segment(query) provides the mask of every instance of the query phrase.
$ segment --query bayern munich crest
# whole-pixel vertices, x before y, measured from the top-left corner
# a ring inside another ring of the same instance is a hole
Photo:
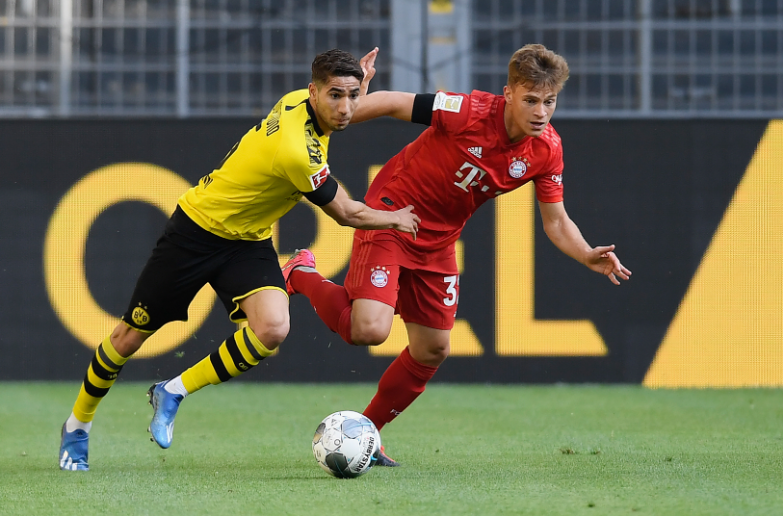
[[[372,284],[376,287],[381,288],[385,287],[388,283],[388,275],[385,267],[378,267],[372,270],[370,280]]]
[[[516,179],[523,177],[527,170],[527,165],[526,160],[514,160],[509,167],[509,172],[510,176]]]

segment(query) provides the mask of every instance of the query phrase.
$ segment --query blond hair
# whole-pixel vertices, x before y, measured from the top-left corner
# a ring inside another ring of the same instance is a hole
[[[564,58],[540,44],[528,44],[516,51],[510,59],[508,71],[508,86],[512,87],[518,84],[522,84],[534,89],[546,88],[557,92],[561,90],[569,76],[568,64]]]

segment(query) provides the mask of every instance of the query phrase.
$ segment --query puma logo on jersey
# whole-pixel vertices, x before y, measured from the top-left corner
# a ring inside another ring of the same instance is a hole
[[[289,105],[284,106],[285,111],[290,111],[294,109],[295,109],[301,105],[306,103],[309,100],[307,99],[304,100],[297,104],[292,106],[287,106]]]
[[[480,146],[476,146],[472,147],[469,147],[467,150],[476,157],[480,159],[481,157],[482,159],[482,152],[483,148]]]

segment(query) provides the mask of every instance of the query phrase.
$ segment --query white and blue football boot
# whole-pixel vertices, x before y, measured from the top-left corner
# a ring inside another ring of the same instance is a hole
[[[88,453],[89,433],[79,428],[72,432],[67,432],[65,424],[63,424],[61,435],[61,443],[59,457],[59,465],[61,470],[70,471],[89,471],[88,458]]]
[[[149,401],[154,410],[152,419],[148,430],[151,434],[151,440],[164,449],[170,448],[173,436],[174,421],[180,404],[184,397],[181,395],[168,392],[164,387],[169,380],[152,385],[148,391]]]

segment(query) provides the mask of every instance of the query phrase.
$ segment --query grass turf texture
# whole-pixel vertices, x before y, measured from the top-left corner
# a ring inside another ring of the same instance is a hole
[[[118,383],[100,406],[91,435],[90,472],[60,472],[56,463],[60,426],[69,413],[79,383],[0,383],[4,401],[0,405],[0,514],[96,514],[215,515],[219,514],[310,515],[462,515],[488,514],[563,515],[663,514],[668,515],[766,515],[783,513],[783,390],[652,391],[637,387],[567,386],[539,387],[433,385],[403,416],[382,431],[388,453],[405,465],[400,468],[375,468],[359,479],[341,480],[327,476],[317,465],[311,453],[311,439],[318,422],[330,412],[343,409],[361,410],[374,392],[373,385],[278,385],[242,383],[209,387],[184,401],[178,417],[172,449],[162,450],[148,440],[147,428],[151,414],[145,394],[148,384]]]

